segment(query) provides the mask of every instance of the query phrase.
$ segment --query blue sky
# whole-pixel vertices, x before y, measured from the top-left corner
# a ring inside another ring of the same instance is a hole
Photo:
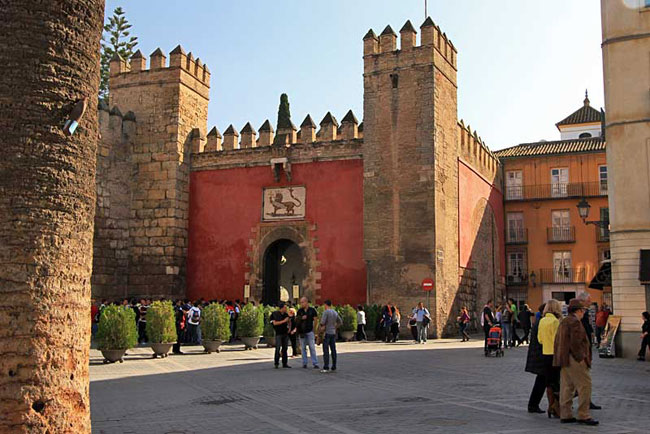
[[[289,94],[293,122],[299,125],[308,112],[318,124],[328,110],[339,119],[351,108],[360,120],[363,115],[362,38],[370,27],[379,34],[388,23],[397,32],[409,18],[417,29],[424,20],[424,0],[107,0],[107,16],[117,5],[124,8],[143,53],[147,56],[157,48],[169,53],[178,43],[208,65],[212,74],[208,127],[216,125],[223,132],[231,122],[239,130],[249,121],[257,129],[267,117],[275,125],[280,93]],[[459,53],[459,116],[472,126],[493,150],[525,142],[560,139],[554,124],[581,106],[587,88],[593,107],[603,106],[600,12],[599,0],[429,0],[429,14],[454,43]]]

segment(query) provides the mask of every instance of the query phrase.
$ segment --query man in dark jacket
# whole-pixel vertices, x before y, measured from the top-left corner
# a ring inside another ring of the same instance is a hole
[[[536,321],[532,328],[530,338],[530,345],[529,345],[525,370],[536,375],[535,382],[529,398],[528,409],[528,413],[544,413],[539,406],[542,399],[546,391],[546,379],[544,373],[545,373],[542,355],[542,347],[538,340],[537,335],[538,331],[539,321]],[[545,307],[545,303],[539,307],[539,311],[543,312]],[[530,316],[528,316],[529,323],[530,325]]]
[[[587,335],[581,322],[586,310],[582,303],[577,299],[572,299],[569,304],[568,311],[568,316],[561,321],[557,331],[554,346],[554,365],[561,368],[560,410],[561,422],[566,423],[576,422],[587,425],[597,425],[598,421],[591,418],[590,414],[591,384],[590,368],[591,364],[591,347]],[[579,403],[577,420],[573,417],[572,404],[576,391],[578,392]]]

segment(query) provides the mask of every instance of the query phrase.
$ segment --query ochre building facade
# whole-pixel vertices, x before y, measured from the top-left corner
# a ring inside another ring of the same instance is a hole
[[[435,281],[428,303],[434,318],[432,335],[441,336],[455,332],[455,318],[462,304],[477,313],[489,298],[501,299],[505,289],[503,186],[500,162],[472,129],[457,117],[457,49],[429,17],[420,28],[420,39],[409,21],[402,28],[399,36],[388,26],[378,37],[371,29],[363,39],[364,85],[363,123],[350,111],[339,121],[328,112],[318,126],[308,114],[298,128],[291,121],[274,129],[268,120],[256,130],[249,122],[239,130],[231,125],[222,133],[206,127],[210,72],[201,61],[177,46],[167,57],[158,49],[150,56],[149,67],[139,51],[128,64],[117,57],[111,64],[110,104],[100,108],[102,140],[98,154],[98,195],[92,288],[96,297],[181,297],[213,299],[251,299],[268,304],[305,295],[317,303],[330,299],[335,303],[394,303],[407,312],[426,297],[420,284],[427,277]]]

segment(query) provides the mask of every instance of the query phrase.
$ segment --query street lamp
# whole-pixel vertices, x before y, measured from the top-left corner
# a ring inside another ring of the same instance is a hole
[[[609,229],[609,221],[600,221],[602,220],[594,221],[588,221],[587,218],[588,218],[591,206],[583,196],[577,205],[579,215],[583,221],[583,223],[587,225],[592,224],[604,229]]]

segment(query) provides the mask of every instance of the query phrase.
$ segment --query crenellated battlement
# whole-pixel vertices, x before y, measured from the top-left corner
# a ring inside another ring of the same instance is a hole
[[[432,62],[442,68],[442,63],[446,63],[453,71],[457,71],[457,51],[453,43],[429,16],[420,27],[421,34],[420,39],[420,45],[417,45],[417,33],[410,20],[406,22],[399,32],[400,48],[397,48],[398,36],[389,24],[378,37],[372,28],[367,33],[363,39],[364,43],[364,56],[366,72],[379,69],[393,68],[402,66],[401,57],[407,56],[407,62],[428,63]]]
[[[169,65],[167,62],[167,57],[159,47],[150,55],[149,66],[147,70],[147,60],[140,50],[133,54],[129,62],[125,61],[116,53],[110,62],[110,75],[111,85],[119,85],[128,80],[145,80],[153,75],[159,76],[162,74],[168,73],[176,77],[180,71],[191,76],[203,85],[209,88],[210,80],[210,72],[206,64],[205,66],[199,58],[195,59],[191,52],[187,54],[179,44],[176,48],[169,53]]]
[[[458,121],[459,141],[459,155],[474,168],[491,181],[497,181],[501,178],[500,173],[500,168],[501,164],[498,158],[489,148],[475,130],[473,132],[469,124],[465,125],[464,120]],[[500,182],[495,182],[496,185],[500,185]]]
[[[311,116],[307,115],[302,123],[299,130],[293,124],[289,127],[281,129],[276,134],[269,120],[265,120],[256,132],[251,123],[247,121],[240,133],[232,124],[227,128],[222,137],[217,127],[213,127],[207,137],[207,144],[203,152],[238,151],[253,148],[276,146],[290,147],[300,144],[308,144],[319,145],[326,143],[344,140],[353,140],[363,138],[363,127],[350,109],[340,123],[329,111],[320,123],[320,130],[316,125]]]

